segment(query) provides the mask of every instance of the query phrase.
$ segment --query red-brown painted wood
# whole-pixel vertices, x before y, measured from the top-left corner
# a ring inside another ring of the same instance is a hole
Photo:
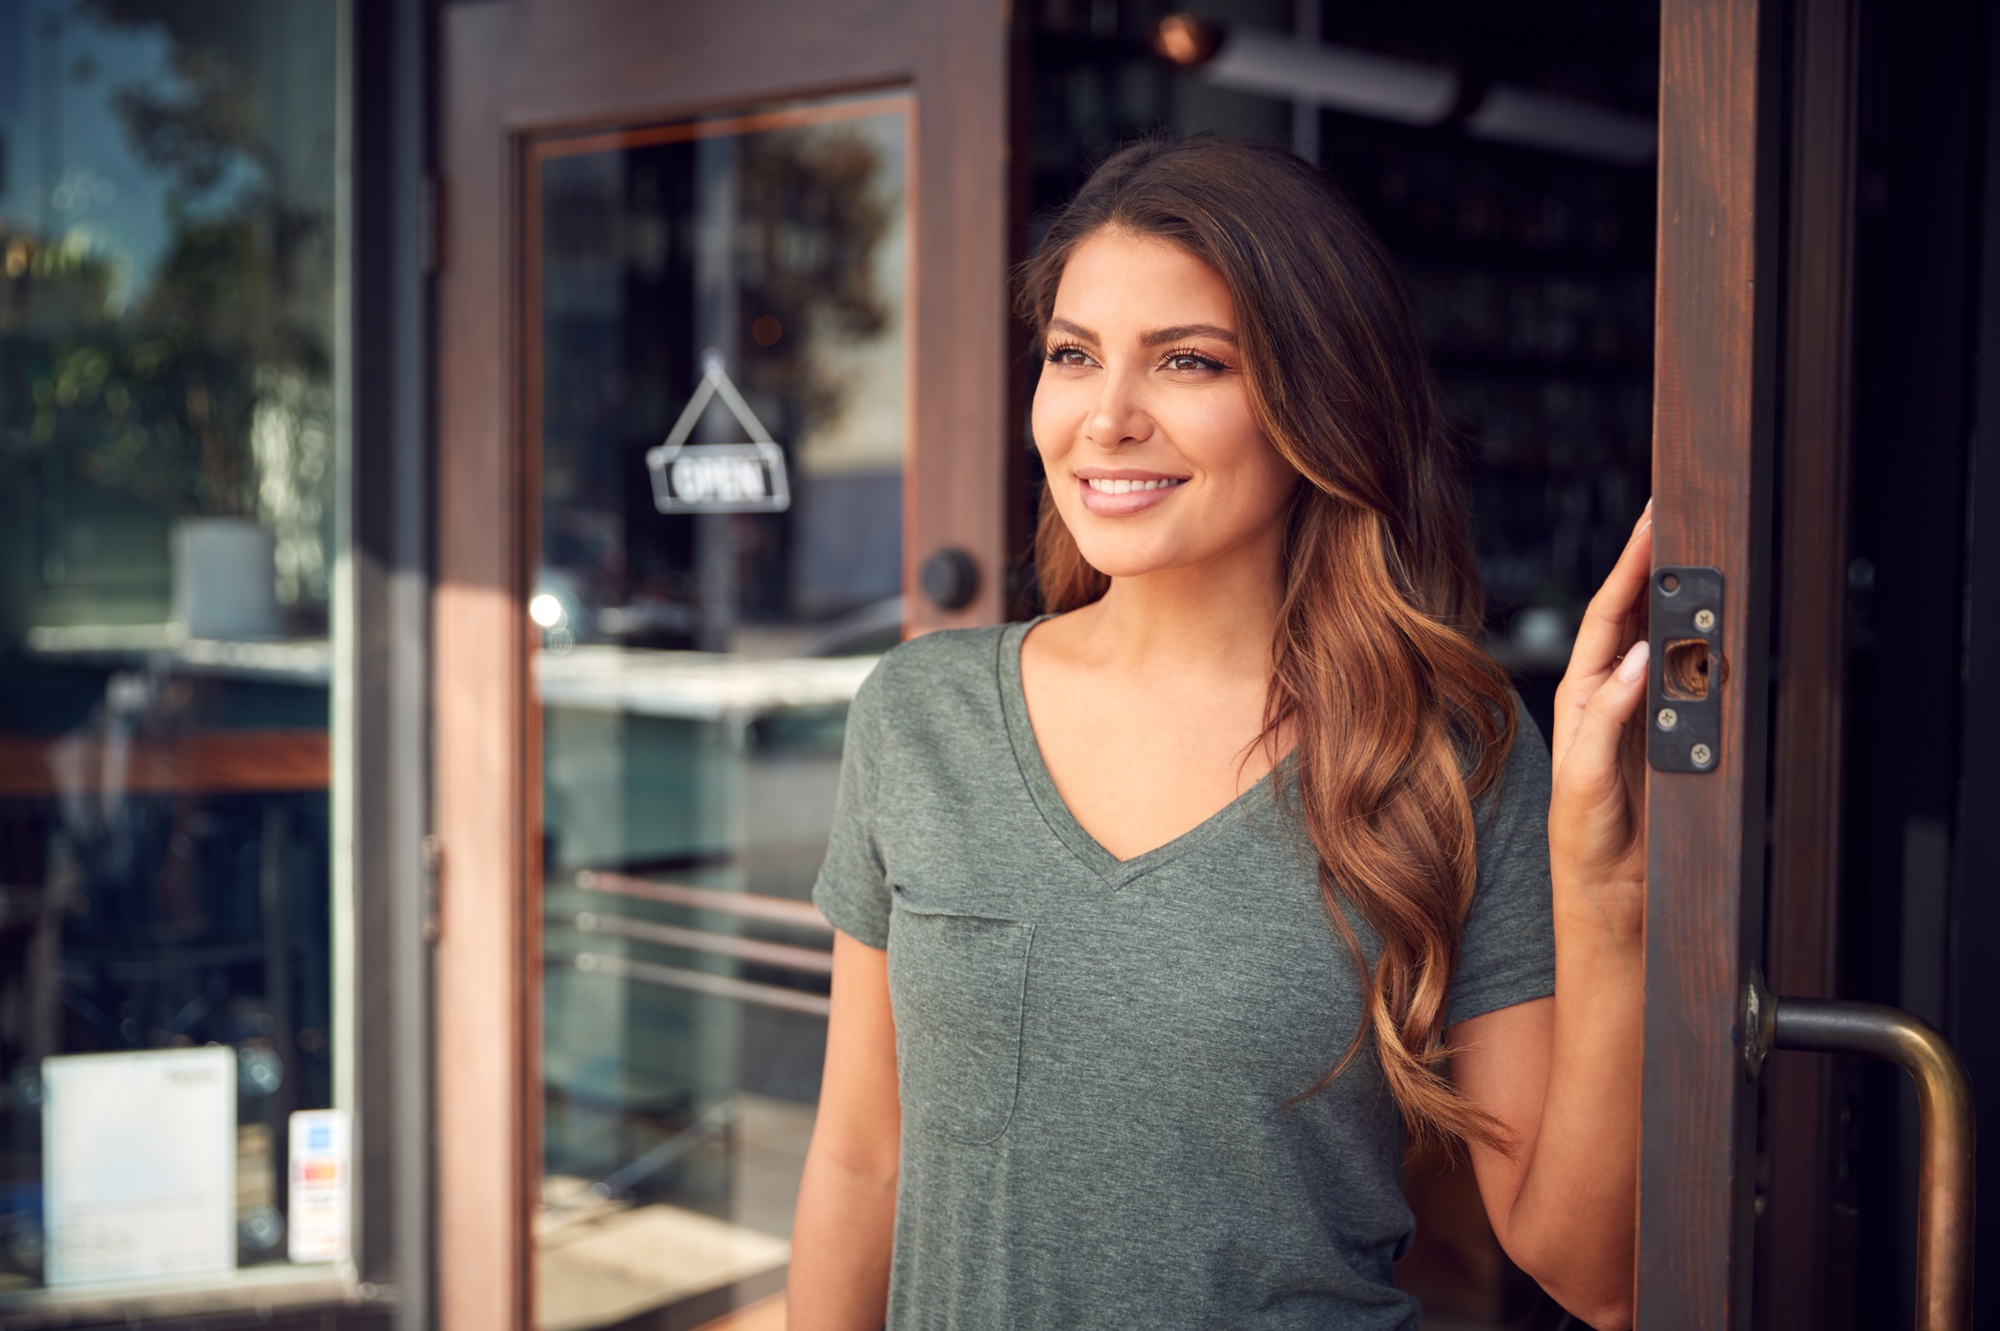
[[[504,72],[515,51],[515,5],[454,6],[444,11],[441,211],[437,575],[434,603],[434,826],[443,848],[439,933],[435,954],[438,1298],[440,1324],[449,1331],[524,1328],[532,1293],[527,1221],[531,1201],[532,969],[527,955],[528,875],[522,827],[530,792],[526,620],[522,593],[527,541],[517,405],[510,390],[515,322],[511,299],[511,149],[500,123]]]
[[[1639,1201],[1638,1324],[1647,1331],[1691,1331],[1748,1324],[1751,1113],[1755,1102],[1740,1051],[1742,990],[1759,942],[1764,771],[1764,543],[1768,538],[1766,376],[1760,376],[1759,201],[1762,22],[1760,0],[1664,0],[1662,30],[1654,448],[1655,562],[1719,567],[1726,579],[1723,631],[1727,664],[1719,761],[1710,773],[1651,773],[1648,799],[1650,839],[1642,1176]]]
[[[104,739],[0,734],[0,798],[49,798],[65,794],[197,794],[262,791],[326,791],[329,782],[330,742],[326,730],[206,730],[179,735],[133,738],[113,754]]]
[[[905,470],[904,583],[908,631],[993,622],[1005,617],[1004,589],[1013,450],[1007,441],[1009,336],[1008,263],[1008,7],[999,0],[916,0],[918,135],[916,190],[917,232],[912,371],[914,424]],[[925,599],[914,581],[922,561],[946,545],[966,550],[978,566],[978,589],[970,605],[947,612]]]

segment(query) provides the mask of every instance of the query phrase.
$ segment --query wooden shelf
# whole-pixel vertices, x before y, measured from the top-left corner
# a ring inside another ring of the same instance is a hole
[[[110,789],[144,795],[324,791],[329,784],[330,744],[326,731],[298,729],[243,729],[194,732],[175,736],[137,737],[117,753],[100,737],[0,734],[0,798],[45,798],[72,793],[102,794]]]

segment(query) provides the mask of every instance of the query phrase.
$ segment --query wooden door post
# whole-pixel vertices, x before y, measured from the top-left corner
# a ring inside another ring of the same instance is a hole
[[[1765,55],[1772,0],[1663,0],[1662,28],[1654,446],[1654,563],[1716,567],[1724,576],[1721,747],[1709,771],[1650,773],[1646,1033],[1638,1269],[1638,1325],[1646,1331],[1716,1331],[1748,1324],[1754,1085],[1747,1079],[1741,1047],[1744,988],[1761,940],[1769,471],[1768,266],[1761,241],[1771,214],[1760,189],[1769,173]]]

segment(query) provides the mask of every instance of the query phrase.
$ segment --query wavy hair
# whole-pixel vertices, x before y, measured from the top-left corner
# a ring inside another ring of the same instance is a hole
[[[1456,449],[1443,418],[1407,295],[1380,243],[1329,177],[1279,147],[1201,135],[1138,141],[1105,160],[1061,212],[1017,277],[1020,316],[1044,334],[1065,264],[1081,241],[1106,229],[1170,241],[1207,263],[1223,278],[1233,300],[1254,414],[1266,437],[1303,478],[1287,522],[1283,595],[1261,742],[1272,746],[1286,729],[1295,738],[1296,815],[1317,851],[1319,884],[1333,931],[1353,958],[1365,991],[1364,1018],[1343,1058],[1308,1095],[1330,1083],[1372,1037],[1383,1072],[1412,1136],[1506,1144],[1498,1122],[1472,1105],[1444,1075],[1446,999],[1476,881],[1474,801],[1495,783],[1516,731],[1509,680],[1478,644],[1484,602],[1472,558]],[[1065,611],[1101,598],[1110,580],[1086,562],[1044,489],[1036,539],[1036,571],[1046,609]],[[1382,944],[1372,967],[1346,911],[1363,917]]]

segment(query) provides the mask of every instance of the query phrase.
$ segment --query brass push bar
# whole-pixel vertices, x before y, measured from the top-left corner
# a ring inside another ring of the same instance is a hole
[[[1916,1331],[1964,1331],[1969,1325],[1974,1227],[1974,1105],[1970,1081],[1962,1061],[1943,1037],[1925,1022],[1899,1009],[1879,1004],[1771,996],[1756,975],[1746,1003],[1746,1054],[1753,1076],[1769,1049],[1866,1054],[1899,1064],[1915,1082],[1920,1110],[1920,1160],[1918,1205]]]

